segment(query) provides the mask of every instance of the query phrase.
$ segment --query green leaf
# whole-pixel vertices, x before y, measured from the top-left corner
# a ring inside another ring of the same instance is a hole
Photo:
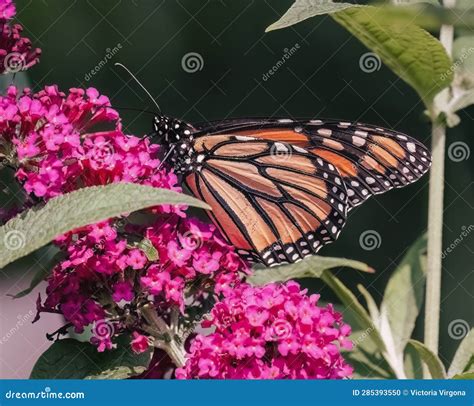
[[[452,83],[453,73],[451,69],[452,63],[441,43],[425,30],[413,24],[407,23],[402,23],[388,19],[386,12],[381,12],[377,7],[361,7],[347,9],[333,15],[334,19],[342,25],[365,45],[379,56],[383,62],[401,78],[416,90],[426,105],[430,106],[435,95]]]
[[[192,197],[169,190],[156,188],[148,186],[122,183],[84,188],[49,200],[44,207],[37,209],[31,209],[9,221],[0,228],[0,268],[20,258],[45,245],[58,236],[71,230],[91,224],[129,212],[163,204],[182,204],[209,209],[206,204]]]
[[[148,369],[142,366],[129,367],[122,366],[118,367],[115,367],[104,371],[98,374],[85,377],[84,379],[91,380],[99,380],[122,379],[126,379],[132,376],[140,375]]]
[[[429,33],[415,24],[408,18],[400,18],[400,13],[405,11],[405,7],[378,7],[351,5],[347,3],[335,3],[328,0],[320,1],[316,0],[310,1],[299,0],[295,2],[285,15],[278,21],[267,28],[267,31],[290,26],[315,15],[329,14],[338,22],[370,49],[396,74],[416,90],[427,106],[431,105],[435,95],[448,86],[453,80],[452,62],[441,43]]]
[[[374,346],[373,350],[369,351],[364,348],[358,343],[353,350],[344,353],[344,357],[354,369],[354,379],[393,379],[396,377],[392,372],[390,367],[378,350],[378,348]],[[358,332],[350,337],[353,341],[358,339]],[[364,344],[367,342],[372,340],[364,340]]]
[[[407,345],[405,349],[404,360],[404,369],[408,379],[424,379],[423,368],[423,362],[417,350],[411,345]]]
[[[425,3],[433,5],[439,6],[440,4],[438,0],[397,0],[395,1],[391,1],[395,4],[401,6],[411,5],[416,4]]]
[[[467,36],[463,36],[456,38],[453,44],[453,59],[455,62],[455,66],[459,69],[474,74],[474,35],[469,35]]]
[[[474,8],[474,3],[471,1],[473,0],[457,0],[456,2],[456,6],[462,9],[467,10]]]
[[[56,341],[41,355],[34,366],[30,376],[31,379],[82,379],[86,378],[95,379],[99,379],[107,376],[114,379],[121,379],[141,373],[146,368],[147,368],[152,356],[152,348],[145,352],[140,354],[133,353],[130,348],[130,341],[129,337],[122,336],[117,341],[117,349],[107,351],[99,353],[96,347],[89,343],[85,342],[80,342],[70,338]]]
[[[474,329],[471,329],[468,333],[463,339],[458,347],[452,361],[448,371],[448,377],[451,377],[457,374],[463,373],[468,366],[471,360],[474,356]]]
[[[385,345],[376,326],[375,326],[368,313],[355,296],[340,280],[329,271],[326,270],[322,272],[321,278],[334,292],[345,306],[344,313],[349,312],[357,323],[359,327],[365,334],[370,336],[381,352],[385,352],[386,350]]]
[[[421,308],[424,296],[425,276],[426,246],[427,241],[426,235],[422,235],[410,248],[390,278],[385,291],[383,300],[381,304],[381,313],[386,314],[392,334],[396,353],[402,355],[405,348],[406,344],[410,338],[414,328],[416,320]]]
[[[460,374],[458,374],[452,377],[452,379],[456,379],[473,380],[474,378],[474,371],[472,372],[467,372]]]
[[[157,261],[159,258],[159,254],[157,249],[155,248],[150,240],[146,238],[143,239],[143,240],[138,243],[137,247],[141,250],[142,250],[145,255],[149,261]]]
[[[316,256],[312,256],[304,260],[294,264],[256,270],[252,276],[246,280],[255,285],[261,285],[273,282],[284,282],[291,279],[316,277],[320,278],[323,271],[328,270],[333,268],[344,267],[352,268],[360,271],[373,273],[373,269],[366,264],[358,261],[343,258],[339,258]]]
[[[63,254],[60,252],[56,252],[56,254],[51,256],[49,260],[38,262],[35,263],[38,268],[32,279],[28,288],[21,291],[14,295],[7,295],[15,299],[17,299],[25,296],[32,292],[35,287],[49,276],[52,271],[53,267],[58,263]],[[57,251],[56,247],[50,247],[53,249]]]
[[[266,32],[284,28],[295,24],[315,16],[322,15],[339,11],[353,7],[358,7],[353,4],[342,2],[344,3],[335,3],[331,0],[296,0],[294,4],[290,8],[278,21],[266,28]]]
[[[380,315],[379,310],[373,298],[369,292],[368,291],[363,285],[359,284],[358,286],[357,284],[358,289],[364,297],[366,301],[367,307],[369,311],[370,316],[375,325],[379,330],[380,326]]]
[[[428,348],[422,343],[416,340],[410,339],[408,342],[419,354],[424,363],[428,366],[432,379],[446,379],[446,374],[445,369],[439,357],[435,354]]]

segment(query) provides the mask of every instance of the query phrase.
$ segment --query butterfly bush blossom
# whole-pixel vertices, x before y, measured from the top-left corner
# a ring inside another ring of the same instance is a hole
[[[284,284],[268,284],[262,287],[253,287],[244,283],[237,288],[226,293],[223,299],[214,306],[208,319],[202,322],[203,327],[213,328],[213,332],[207,335],[198,335],[192,342],[186,365],[177,370],[177,378],[260,379],[338,379],[346,377],[352,373],[352,369],[344,360],[340,353],[340,347],[351,349],[352,343],[347,339],[351,331],[350,327],[342,322],[341,314],[334,311],[332,304],[322,308],[316,305],[320,295],[307,296],[296,282],[291,281]]]
[[[173,358],[178,378],[344,378],[352,372],[343,359],[338,348],[349,348],[349,328],[331,306],[317,307],[317,295],[308,296],[296,283],[274,284],[254,288],[243,281],[250,271],[231,246],[224,241],[214,226],[188,216],[185,206],[165,206],[145,210],[146,222],[138,216],[123,216],[74,230],[56,239],[59,256],[47,281],[46,298],[37,298],[38,318],[42,312],[61,313],[67,324],[55,333],[64,334],[70,326],[77,334],[89,330],[92,344],[101,352],[116,348],[118,335],[130,335],[130,347],[137,355],[155,347],[152,367],[146,377],[163,377],[165,369],[173,365],[166,356],[168,347],[161,344],[163,332],[160,326],[179,326],[181,356]],[[36,93],[28,89],[20,91],[12,85],[0,99],[0,153],[4,165],[14,168],[14,175],[25,191],[24,209],[82,187],[122,182],[140,184],[181,191],[174,171],[160,166],[159,147],[148,140],[124,134],[118,114],[111,106],[108,98],[94,89],[71,89],[65,94],[55,86],[48,86]],[[214,329],[207,335],[193,333],[194,329],[202,320],[202,327]],[[1,221],[5,221],[16,213],[7,213]],[[186,360],[185,348],[190,349]]]
[[[39,61],[39,57],[42,51],[38,48],[33,48],[31,41],[27,38],[22,36],[23,27],[19,24],[15,24],[11,23],[11,19],[16,15],[16,9],[12,0],[0,0],[0,74],[7,73],[13,73],[28,69]]]
[[[54,268],[48,280],[47,299],[38,305],[41,312],[60,312],[79,334],[87,325],[93,328],[92,342],[102,351],[113,347],[113,336],[127,330],[139,330],[142,319],[139,308],[150,301],[166,318],[171,308],[175,307],[184,314],[186,293],[192,293],[195,307],[210,293],[220,294],[229,290],[240,280],[239,272],[247,273],[247,267],[229,245],[223,241],[214,227],[192,218],[186,218],[185,207],[163,205],[149,210],[153,217],[152,225],[136,225],[127,218],[113,219],[78,229],[55,240],[65,257]],[[66,95],[55,86],[48,86],[36,94],[27,89],[20,93],[13,85],[0,100],[0,130],[2,134],[0,151],[16,170],[15,175],[32,201],[46,200],[81,187],[119,182],[136,183],[180,191],[176,176],[172,171],[159,168],[159,147],[148,140],[123,134],[117,112],[111,108],[109,100],[95,89],[71,89]],[[131,346],[137,351],[144,350],[144,339]],[[95,131],[95,127],[108,126],[113,128],[105,131]],[[145,240],[149,245],[144,249],[140,244]]]

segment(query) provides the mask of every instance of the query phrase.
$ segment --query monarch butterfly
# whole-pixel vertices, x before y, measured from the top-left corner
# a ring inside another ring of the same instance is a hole
[[[225,237],[237,248],[237,252],[247,260],[271,266],[295,262],[316,253],[321,247],[335,240],[343,227],[349,211],[374,195],[407,185],[417,180],[430,168],[430,153],[420,142],[403,134],[365,124],[323,120],[296,121],[285,119],[248,119],[226,120],[205,124],[192,125],[179,120],[160,115],[154,118],[154,132],[163,146],[175,172],[182,175],[185,184],[195,196],[207,202],[213,208],[209,215]]]
[[[181,175],[184,183],[194,195],[207,203],[213,209],[208,214],[226,239],[235,246],[238,253],[246,260],[271,266],[296,262],[315,253],[323,246],[336,240],[345,224],[348,212],[374,195],[405,186],[418,180],[430,168],[431,158],[428,149],[420,142],[404,134],[371,125],[337,121],[276,119],[231,119],[195,125],[159,114],[153,119],[154,130],[152,134],[165,150],[164,162],[169,160],[176,173]]]

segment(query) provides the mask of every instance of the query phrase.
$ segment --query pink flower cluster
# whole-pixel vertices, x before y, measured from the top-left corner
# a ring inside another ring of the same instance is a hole
[[[143,353],[155,344],[152,366],[142,377],[162,377],[175,369],[171,358],[166,356],[166,345],[157,343],[163,323],[182,335],[178,341],[183,351],[185,345],[191,348],[186,365],[175,370],[177,378],[328,378],[338,379],[350,375],[352,371],[340,355],[340,348],[350,348],[350,329],[330,305],[324,308],[317,306],[318,295],[309,296],[294,282],[253,287],[242,281],[250,271],[231,246],[224,241],[215,227],[187,216],[184,206],[159,206],[135,216],[115,218],[74,230],[56,239],[62,256],[49,275],[45,301],[38,297],[38,318],[43,311],[62,314],[68,324],[56,333],[63,334],[70,325],[78,334],[89,328],[92,334],[90,341],[101,352],[114,348],[120,335],[131,336],[130,347],[136,353]],[[0,154],[3,158],[2,165],[14,168],[16,178],[25,190],[25,202],[17,211],[82,187],[122,182],[134,183],[181,191],[176,174],[160,166],[159,147],[146,139],[123,134],[118,113],[111,106],[108,98],[94,89],[71,89],[66,95],[55,86],[48,86],[36,94],[27,88],[20,93],[13,85],[0,100]],[[0,0],[0,73],[26,69],[38,61],[39,51],[32,49],[30,41],[21,37],[21,26],[8,22],[16,14],[12,0]],[[194,326],[210,311],[210,317],[200,324],[213,330],[207,335],[193,335]],[[17,212],[4,215],[3,222]]]
[[[187,217],[182,206],[160,206],[148,211],[152,226],[136,223],[130,218],[112,219],[75,230],[56,239],[56,244],[61,248],[64,258],[54,268],[48,280],[47,299],[39,305],[39,312],[60,312],[78,333],[92,325],[93,335],[92,342],[102,351],[113,347],[114,336],[129,331],[139,334],[143,322],[139,307],[150,300],[165,318],[173,306],[185,313],[185,299],[192,296],[194,302],[199,302],[209,295],[228,292],[248,269],[231,247],[223,241],[215,227]],[[136,183],[180,191],[176,175],[171,171],[160,167],[159,146],[146,139],[123,134],[117,112],[110,107],[109,99],[94,89],[71,89],[68,94],[60,92],[56,86],[49,86],[36,94],[27,89],[20,94],[14,86],[9,88],[6,96],[0,97],[0,151],[16,169],[16,176],[29,196],[44,200],[82,187],[120,182]],[[142,350],[145,342],[142,338],[139,345],[131,344],[135,350]],[[94,130],[107,125],[113,127],[105,132]],[[98,324],[102,326],[106,322],[110,329],[93,328]],[[145,240],[149,248],[140,246]],[[146,249],[155,251],[151,256]]]
[[[210,293],[228,292],[240,282],[239,272],[246,272],[246,267],[232,248],[220,239],[214,227],[193,219],[183,219],[176,214],[160,215],[158,221],[151,227],[143,227],[130,224],[123,226],[111,220],[77,230],[60,239],[60,243],[66,254],[66,258],[58,263],[48,281],[47,298],[40,311],[59,310],[80,334],[91,323],[106,319],[114,321],[115,333],[123,332],[130,323],[138,327],[142,321],[137,308],[152,297],[153,304],[165,312],[175,305],[184,315],[186,291],[192,291],[194,301]],[[160,259],[149,259],[139,244],[132,243],[144,238],[151,242]],[[108,335],[95,342],[103,348],[110,348],[112,336]],[[107,309],[102,305],[107,303]]]
[[[307,296],[297,283],[291,281],[284,284],[268,284],[262,287],[253,287],[244,283],[226,294],[224,298],[213,307],[210,318],[202,323],[203,327],[214,328],[213,332],[207,335],[198,335],[192,342],[186,365],[176,371],[177,378],[186,379],[193,378],[210,379],[338,379],[346,377],[352,373],[352,369],[344,360],[340,353],[340,347],[350,349],[352,345],[348,338],[351,330],[347,324],[343,324],[341,315],[333,310],[332,304],[325,307],[317,307],[318,295]]]
[[[26,191],[42,198],[49,198],[89,184],[93,184],[98,180],[88,178],[99,174],[91,172],[88,168],[101,166],[102,183],[106,183],[109,178],[120,177],[120,173],[110,173],[107,159],[120,159],[131,148],[139,143],[137,138],[128,139],[119,132],[120,126],[117,112],[111,108],[108,98],[99,94],[96,89],[71,89],[67,96],[55,86],[48,86],[38,93],[33,93],[27,88],[21,93],[12,85],[7,91],[7,95],[0,98],[0,131],[3,137],[2,146],[7,150],[13,143],[15,154],[13,163],[20,168],[16,174]],[[97,124],[110,124],[113,129],[108,132],[90,133]]]
[[[28,69],[39,61],[41,50],[37,48],[33,48],[30,40],[22,36],[23,27],[19,24],[11,24],[10,20],[15,16],[16,12],[15,6],[11,0],[0,0],[0,74],[7,73],[13,73]]]

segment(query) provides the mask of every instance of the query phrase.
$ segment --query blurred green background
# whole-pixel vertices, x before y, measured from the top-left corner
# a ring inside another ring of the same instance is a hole
[[[154,110],[153,104],[130,78],[112,65],[120,61],[132,70],[158,101],[165,114],[193,122],[240,116],[274,116],[342,119],[371,123],[405,132],[428,144],[430,140],[430,127],[423,115],[423,106],[415,92],[383,65],[369,74],[360,69],[360,59],[368,50],[329,17],[314,18],[290,28],[265,34],[265,27],[276,20],[292,4],[291,0],[277,1],[128,1],[106,0],[96,1],[18,0],[18,19],[25,27],[25,33],[43,52],[40,64],[27,72],[34,91],[48,84],[58,84],[63,91],[71,87],[92,86],[109,96],[115,106]],[[426,230],[428,179],[426,175],[421,181],[402,190],[397,190],[371,200],[352,212],[347,226],[338,241],[322,251],[322,255],[341,256],[362,260],[376,269],[374,276],[344,270],[338,275],[352,287],[361,282],[379,299],[392,271],[412,242]],[[461,140],[473,151],[469,159],[459,162],[446,159],[446,184],[444,226],[444,247],[460,236],[462,228],[474,223],[474,108],[461,112],[462,124],[448,132],[448,145]],[[448,336],[448,325],[452,320],[461,319],[473,325],[474,235],[470,236],[444,259],[441,325],[441,358],[450,360],[459,342]],[[151,115],[123,110],[123,123],[127,133],[141,135],[151,130]],[[369,252],[361,248],[358,237],[366,230],[374,230],[381,235],[381,246]],[[202,59],[201,69],[191,73],[182,68],[183,57],[190,52],[198,53]],[[267,81],[262,76],[296,44],[298,49]],[[318,281],[305,281],[314,291],[322,288]],[[324,288],[323,300],[336,300],[331,292]],[[416,335],[421,339],[422,325],[419,319]],[[99,62],[112,54],[106,64]]]

